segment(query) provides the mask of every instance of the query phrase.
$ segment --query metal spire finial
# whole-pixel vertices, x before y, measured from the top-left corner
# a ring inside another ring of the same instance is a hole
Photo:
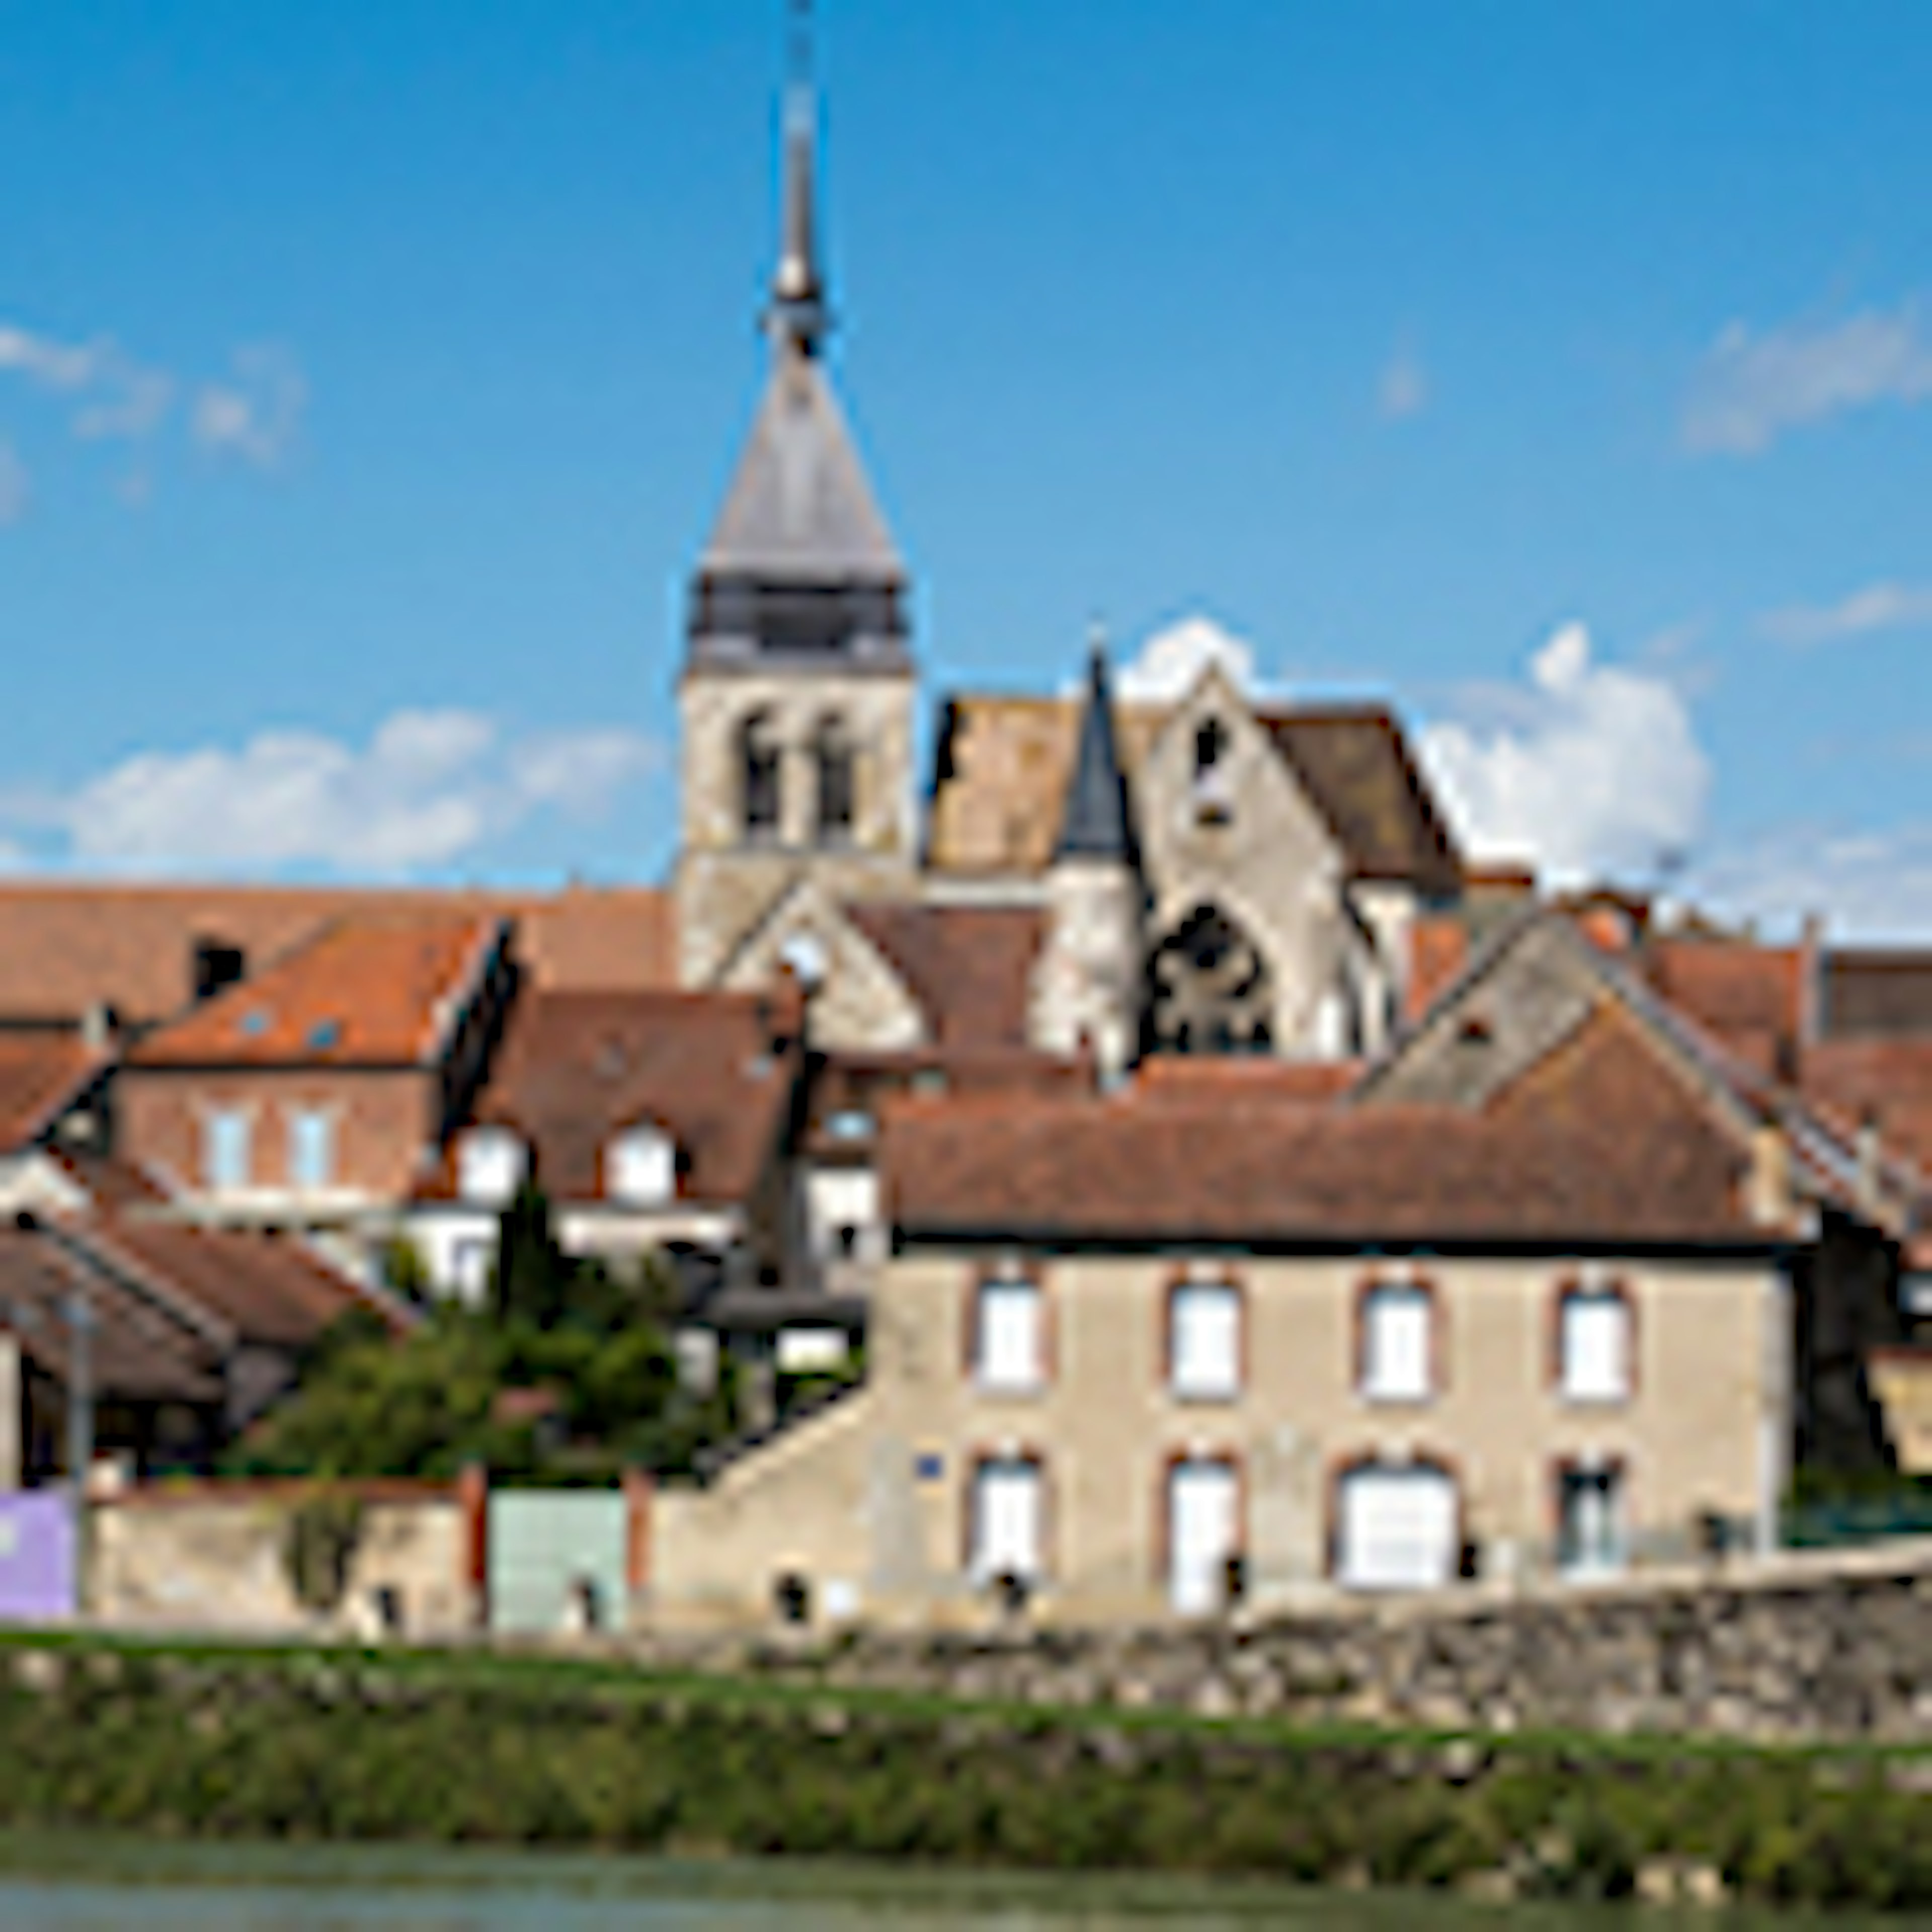
[[[782,240],[769,319],[779,340],[808,356],[816,353],[830,320],[818,260],[816,207],[817,104],[814,71],[812,0],[791,0],[788,85],[784,112]]]

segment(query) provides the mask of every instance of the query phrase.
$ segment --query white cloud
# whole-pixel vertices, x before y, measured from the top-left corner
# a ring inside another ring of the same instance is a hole
[[[190,421],[191,434],[202,448],[218,454],[232,454],[263,470],[276,467],[289,453],[298,431],[308,395],[302,371],[286,351],[272,346],[256,346],[236,352],[231,380],[202,385],[194,398]]]
[[[1575,884],[1607,877],[1645,874],[1690,848],[1700,828],[1711,772],[1684,699],[1666,678],[1595,662],[1587,630],[1576,623],[1562,627],[1531,659],[1528,688],[1514,687],[1489,701],[1492,723],[1452,721],[1425,728],[1420,737],[1421,754],[1467,852],[1479,860],[1532,861],[1552,885]]]
[[[299,429],[308,397],[306,380],[296,358],[285,349],[258,345],[236,350],[226,376],[194,383],[135,358],[110,335],[66,340],[9,322],[0,322],[0,376],[11,376],[59,401],[67,412],[67,430],[80,442],[154,447],[172,424],[198,448],[266,470],[277,467],[289,454]],[[145,457],[116,486],[124,501],[144,501],[152,487],[153,473]],[[185,416],[175,406],[186,394]]]
[[[74,861],[145,872],[271,872],[293,868],[382,875],[406,874],[451,864],[550,808],[588,818],[607,810],[624,788],[658,766],[658,748],[637,735],[607,728],[508,741],[491,719],[464,710],[402,711],[391,716],[360,747],[314,731],[265,730],[239,746],[141,753],[64,796],[12,802],[11,814],[22,826],[52,833]]]
[[[1426,371],[1412,346],[1400,346],[1382,371],[1378,385],[1378,410],[1384,421],[1400,421],[1420,414],[1430,400],[1430,386]]]
[[[0,527],[15,523],[25,514],[31,494],[30,479],[25,464],[12,445],[0,441]]]
[[[1187,616],[1148,638],[1136,656],[1118,671],[1114,684],[1118,697],[1132,702],[1174,702],[1184,697],[1210,664],[1216,664],[1237,689],[1252,692],[1256,687],[1254,648],[1210,617],[1198,614]]]
[[[1932,938],[1932,823],[1856,832],[1803,826],[1782,829],[1699,869],[1697,896],[1700,902],[1730,919],[1753,920],[1772,932],[1795,932],[1806,914],[1821,915],[1834,938],[1858,943],[1924,941]]]
[[[1766,614],[1759,626],[1766,635],[1795,646],[1813,646],[1881,632],[1932,626],[1932,586],[1912,586],[1894,581],[1880,581],[1852,592],[1836,604],[1822,607],[1792,606]]]
[[[1684,446],[1695,453],[1748,455],[1761,453],[1785,430],[1887,400],[1911,404],[1932,398],[1932,350],[1916,304],[1908,302],[1892,313],[1869,310],[1828,325],[1794,324],[1756,336],[1742,322],[1733,322],[1719,335],[1693,382],[1681,423]]]

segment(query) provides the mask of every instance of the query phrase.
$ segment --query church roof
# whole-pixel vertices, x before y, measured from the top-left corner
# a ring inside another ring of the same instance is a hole
[[[897,583],[904,578],[904,565],[881,514],[848,426],[820,361],[789,342],[781,340],[747,446],[700,564],[704,576],[831,584],[855,581]]]
[[[1060,825],[1059,814],[1078,758],[1080,705],[1076,698],[968,694],[949,700],[942,722],[927,860],[934,872],[957,876],[1037,876],[1051,863]],[[1404,880],[1432,895],[1454,892],[1460,864],[1448,832],[1415,766],[1398,721],[1383,706],[1270,706],[1256,717],[1333,832],[1354,878]],[[1131,790],[1172,707],[1128,702],[1114,707],[1117,752]]]

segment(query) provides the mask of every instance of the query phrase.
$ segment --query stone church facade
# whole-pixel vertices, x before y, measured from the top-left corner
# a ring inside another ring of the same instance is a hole
[[[788,964],[815,990],[815,1036],[828,1048],[862,1054],[934,1047],[934,1016],[857,909],[1031,910],[1036,934],[1020,1023],[1028,1047],[1092,1055],[1106,1075],[1152,1052],[1355,1059],[1387,1042],[1405,999],[1412,922],[1460,897],[1462,873],[1454,844],[1393,715],[1382,708],[1257,703],[1212,664],[1175,702],[1121,703],[1097,650],[1079,696],[1041,698],[961,693],[944,703],[923,809],[916,794],[913,729],[918,683],[908,622],[908,576],[836,399],[824,355],[830,312],[816,250],[812,121],[795,100],[787,130],[783,246],[766,318],[771,366],[747,445],[691,586],[681,686],[682,839],[675,885],[681,980],[690,989],[757,988]],[[926,922],[920,944],[971,943],[976,921]]]

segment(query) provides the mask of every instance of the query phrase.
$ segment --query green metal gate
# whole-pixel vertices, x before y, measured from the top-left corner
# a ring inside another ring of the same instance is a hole
[[[488,1623],[492,1631],[544,1634],[585,1628],[614,1629],[622,1627],[627,1610],[627,1504],[622,1492],[614,1490],[496,1491],[489,1498],[487,1551]]]

